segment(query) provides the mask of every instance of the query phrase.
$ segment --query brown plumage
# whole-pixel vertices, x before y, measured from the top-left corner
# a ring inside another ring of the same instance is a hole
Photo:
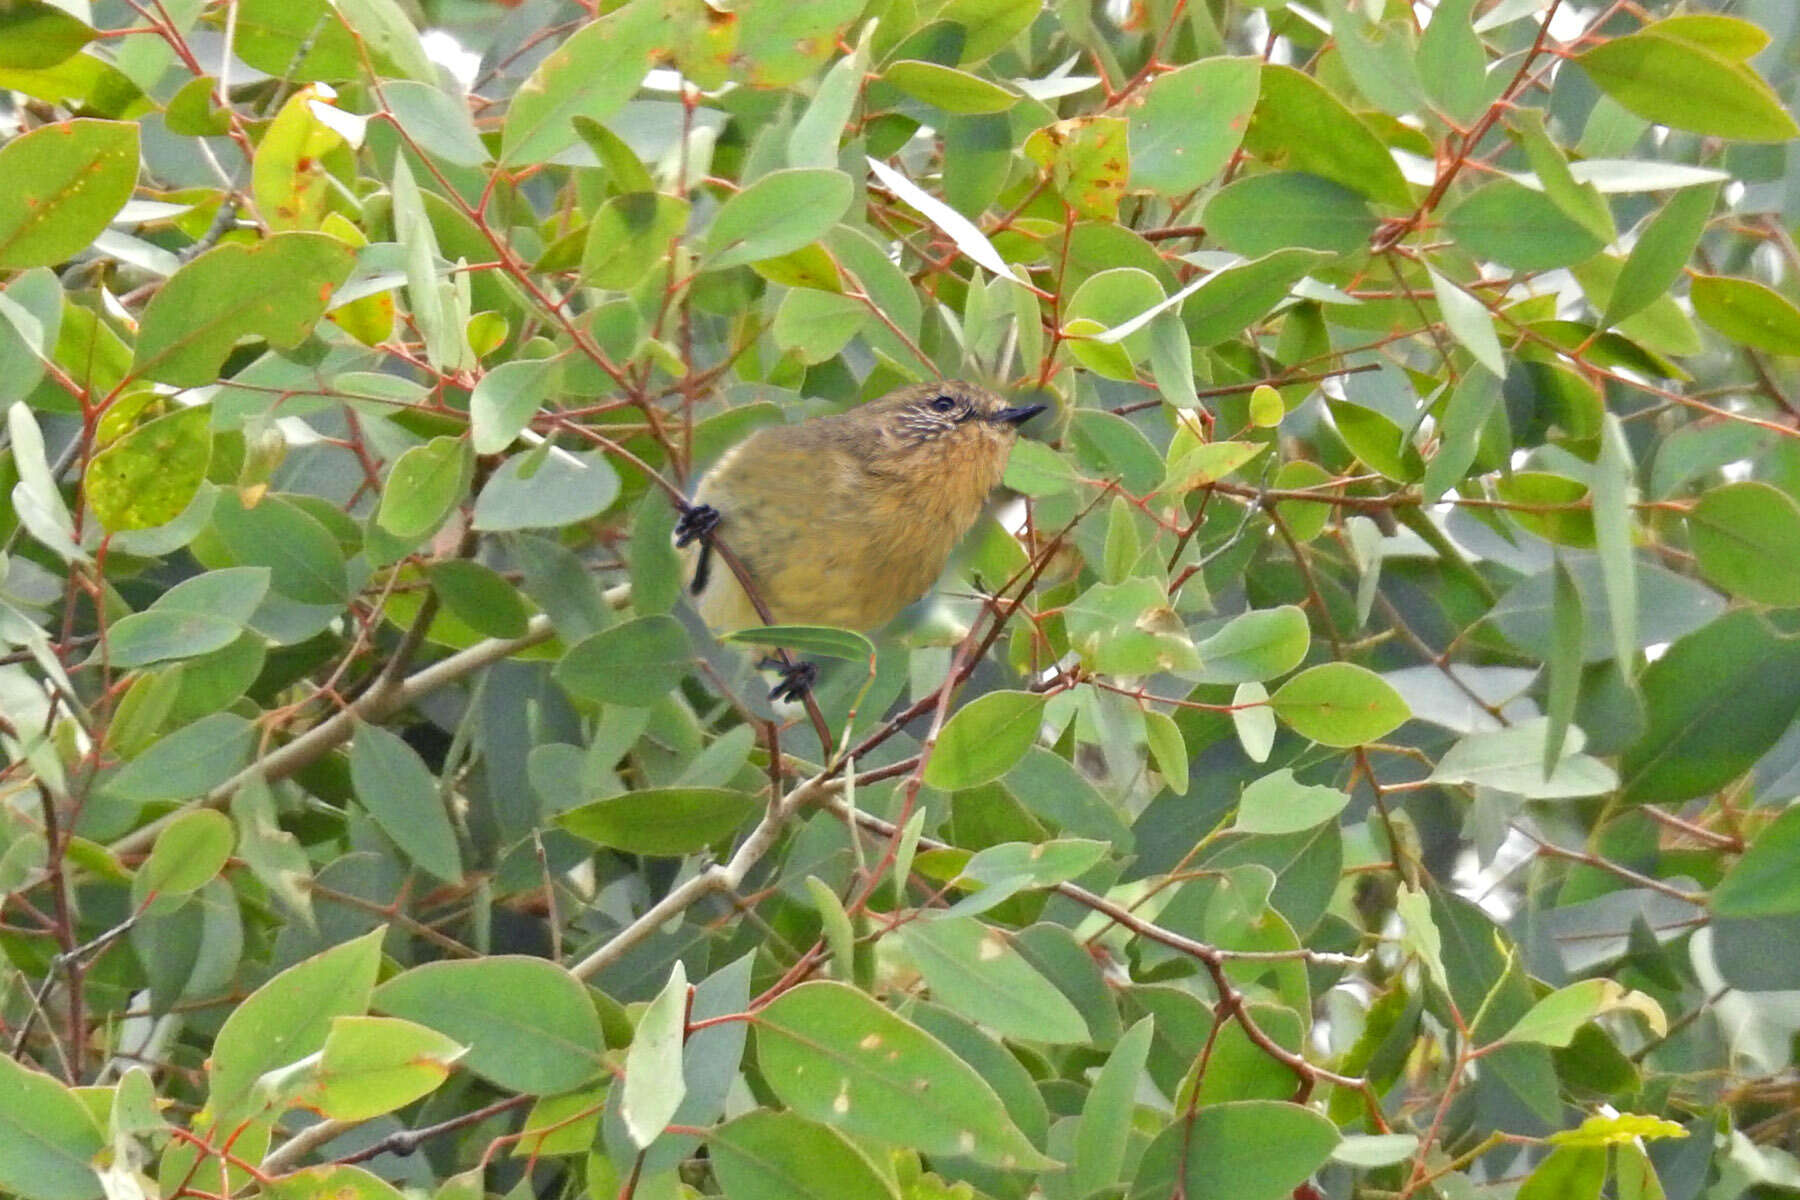
[[[701,480],[681,527],[698,609],[709,625],[722,632],[762,623],[731,570],[705,551],[705,534],[712,528],[743,564],[775,623],[829,625],[865,631],[884,624],[931,586],[1001,478],[1018,426],[1044,406],[1009,407],[1001,397],[968,382],[945,381],[903,387],[856,409],[787,426],[762,428],[725,453]]]

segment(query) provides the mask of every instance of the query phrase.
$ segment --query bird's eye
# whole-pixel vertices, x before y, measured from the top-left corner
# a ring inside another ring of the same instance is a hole
[[[941,413],[947,413],[952,411],[957,407],[956,402],[951,396],[938,396],[930,401],[930,407],[935,411]]]

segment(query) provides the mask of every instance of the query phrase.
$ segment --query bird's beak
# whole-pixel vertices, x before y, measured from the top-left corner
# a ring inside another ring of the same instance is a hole
[[[1005,407],[988,417],[991,422],[1017,426],[1044,411],[1049,406],[1041,404]]]

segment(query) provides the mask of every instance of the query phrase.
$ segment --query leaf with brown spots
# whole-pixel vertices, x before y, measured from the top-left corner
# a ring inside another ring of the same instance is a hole
[[[1025,153],[1048,171],[1051,184],[1081,218],[1114,219],[1130,173],[1130,152],[1128,146],[1128,123],[1124,118],[1092,116],[1060,121],[1033,132],[1024,144]]]

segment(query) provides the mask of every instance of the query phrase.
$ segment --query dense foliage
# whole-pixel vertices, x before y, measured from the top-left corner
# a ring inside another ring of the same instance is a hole
[[[491,5],[387,0],[0,0],[0,896],[0,1191],[35,1200],[304,1196],[901,1197],[1740,1197],[1800,1191],[1800,725],[1800,175],[1792,98],[1800,14],[1788,0],[1692,5],[1592,0],[1139,0],[587,0]],[[718,640],[692,617],[670,529],[699,471],[744,434],[947,376],[1052,405],[1013,454],[1003,495],[931,598],[875,634],[801,627]],[[771,706],[753,658],[776,645],[823,668],[808,704]]]

